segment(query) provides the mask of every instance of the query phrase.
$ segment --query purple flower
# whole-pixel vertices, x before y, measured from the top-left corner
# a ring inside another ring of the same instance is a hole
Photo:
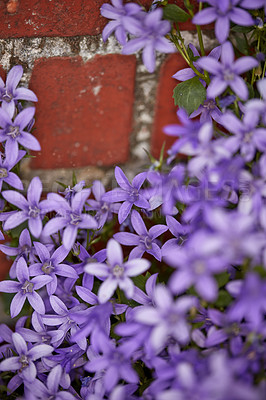
[[[192,78],[197,75],[196,74],[192,68],[185,68],[180,70],[172,76],[173,78],[178,80],[180,81],[184,81],[188,80]],[[221,53],[221,46],[218,46],[211,50],[211,51],[207,56],[207,57],[211,57],[217,60],[218,61],[220,57]],[[189,47],[193,53],[193,55],[196,59],[200,58],[200,54],[196,48],[195,47],[195,46],[190,43]],[[199,72],[203,74],[204,70],[197,64],[197,61],[194,61],[193,64]],[[204,80],[200,79],[201,83],[205,86],[206,86],[206,82]]]
[[[35,107],[28,107],[20,112],[15,118],[13,122],[12,120],[13,114],[8,114],[4,109],[0,108],[0,125],[2,129],[0,129],[0,142],[6,141],[6,147],[9,151],[14,153],[14,158],[18,157],[19,144],[28,149],[37,151],[41,150],[40,144],[36,138],[26,130],[27,127],[34,115],[35,111]]]
[[[25,151],[20,150],[18,153],[18,157],[14,158],[15,154],[16,153],[12,152],[10,148],[6,148],[5,156],[4,160],[0,154],[0,191],[2,190],[2,186],[3,182],[5,182],[11,186],[19,190],[23,190],[23,185],[20,179],[15,173],[11,171],[16,164],[23,158],[26,153]]]
[[[129,356],[127,352],[123,351],[118,347],[116,347],[114,343],[105,336],[101,341],[101,354],[90,361],[86,364],[85,369],[90,372],[104,371],[103,380],[103,384],[105,388],[108,393],[113,390],[116,385],[120,379],[130,383],[138,383],[139,379],[138,375],[131,365],[131,361]]]
[[[266,11],[266,0],[252,0],[252,2],[249,1],[251,0],[242,0],[241,5],[243,8],[256,10],[256,9],[264,7],[265,13]]]
[[[85,208],[88,210],[95,210],[96,212],[95,218],[98,222],[98,229],[102,228],[106,222],[106,221],[111,219],[113,213],[118,213],[120,206],[120,204],[115,203],[115,204],[105,201],[102,199],[105,194],[105,189],[103,185],[100,181],[97,180],[93,182],[92,189],[93,194],[95,198],[95,200],[93,199],[89,199],[88,202],[89,205]]]
[[[74,269],[74,268],[66,264],[62,264],[69,252],[63,245],[58,248],[50,255],[50,253],[46,246],[38,242],[34,242],[34,246],[37,254],[41,262],[35,263],[29,266],[29,272],[30,276],[35,276],[48,275],[53,279],[46,285],[47,291],[49,296],[55,293],[57,286],[57,275],[71,278],[78,279],[78,275]]]
[[[52,326],[59,326],[58,329],[62,330],[66,334],[70,330],[71,335],[73,335],[80,330],[79,326],[71,317],[71,313],[73,314],[75,313],[83,315],[87,308],[85,304],[79,304],[75,306],[70,309],[67,308],[64,302],[55,295],[51,295],[49,298],[52,308],[55,314],[46,314],[42,316],[42,320],[45,325]],[[79,347],[83,350],[86,350],[87,344],[86,337],[77,342]]]
[[[170,31],[171,27],[170,22],[162,19],[163,13],[163,9],[159,8],[157,10],[151,11],[138,20],[131,17],[125,17],[124,21],[128,32],[138,37],[132,39],[126,43],[122,50],[122,54],[132,54],[141,49],[143,49],[142,58],[144,64],[149,72],[153,72],[155,69],[155,56],[156,50],[163,53],[172,53],[176,51],[172,43],[167,40],[164,36]]]
[[[32,244],[31,238],[28,229],[25,228],[21,233],[19,239],[19,243],[18,247],[13,247],[5,245],[0,245],[0,249],[3,253],[8,255],[9,256],[16,256],[16,258],[10,268],[9,273],[10,278],[15,279],[17,275],[16,274],[16,265],[19,258],[22,257],[24,258],[26,262],[30,262],[30,263],[34,262],[35,258],[35,250]]]
[[[101,8],[101,15],[109,19],[113,20],[108,23],[103,30],[102,35],[104,41],[106,41],[109,36],[115,31],[116,38],[121,45],[125,44],[127,40],[127,25],[124,21],[126,16],[133,16],[137,14],[141,11],[141,7],[137,4],[133,3],[122,4],[122,0],[111,0],[112,5],[108,4],[103,4]]]
[[[120,167],[115,167],[115,175],[117,182],[120,187],[106,193],[102,197],[102,201],[113,202],[118,202],[123,201],[123,204],[119,207],[118,217],[119,223],[122,224],[128,216],[134,204],[135,205],[140,208],[149,209],[150,205],[146,199],[140,192],[140,188],[146,179],[147,173],[143,172],[135,176],[131,184],[123,172]]]
[[[245,105],[246,113],[250,113],[253,117],[255,113],[261,116],[262,121],[265,126],[266,124],[266,78],[263,79],[258,81],[257,82],[257,87],[260,94],[263,100],[257,99],[252,99],[248,101]]]
[[[190,114],[190,118],[193,118],[199,115],[200,115],[200,122],[203,123],[208,122],[212,122],[212,118],[214,121],[219,122],[222,115],[223,115],[219,108],[218,108],[214,99],[206,99],[203,103],[203,104],[199,106],[199,108]]]
[[[251,323],[254,330],[257,331],[263,323],[266,312],[266,282],[258,275],[254,273],[248,273],[245,278],[244,281],[238,280],[233,281],[228,283],[226,287],[229,293],[236,298],[235,302],[231,306],[228,312],[228,318],[232,321],[237,321],[241,322],[244,317],[246,321]]]
[[[42,190],[42,183],[38,177],[34,177],[30,183],[27,192],[27,201],[23,195],[15,191],[10,190],[2,192],[2,194],[6,201],[11,203],[22,210],[14,213],[8,217],[4,224],[4,230],[8,230],[12,229],[27,220],[28,220],[29,229],[32,234],[33,235],[38,238],[42,231],[42,220],[46,212],[50,211],[54,208],[49,207],[49,202],[46,200],[40,201]]]
[[[195,15],[192,21],[195,24],[200,25],[204,25],[216,21],[215,26],[215,32],[216,36],[220,43],[224,43],[227,38],[229,34],[230,26],[230,21],[231,21],[238,25],[249,26],[254,25],[254,21],[250,14],[246,11],[242,9],[237,7],[239,4],[239,2],[242,7],[241,0],[204,0],[212,6],[206,8]]]
[[[17,100],[26,100],[36,102],[37,98],[35,94],[30,90],[26,88],[16,88],[23,74],[23,67],[19,65],[12,68],[7,75],[6,85],[0,77],[0,101],[2,101],[2,108],[6,111],[11,115],[13,115],[15,110],[15,104]]]
[[[137,235],[132,233],[126,232],[120,232],[113,235],[116,240],[123,245],[136,246],[129,254],[129,260],[136,258],[141,258],[145,251],[146,252],[154,256],[157,260],[161,261],[161,250],[156,240],[156,238],[166,231],[168,227],[164,225],[155,225],[148,231],[145,225],[143,220],[140,215],[136,210],[132,210],[131,222],[134,229],[137,233]]]
[[[90,189],[85,189],[75,194],[75,195],[72,199],[71,204],[66,200],[59,195],[54,193],[49,193],[47,197],[48,199],[48,203],[52,209],[56,211],[59,215],[49,221],[45,226],[43,232],[43,236],[48,236],[64,228],[63,236],[62,241],[64,246],[67,250],[71,250],[72,246],[73,246],[79,229],[97,229],[97,223],[95,219],[91,216],[82,212],[85,203],[90,194]]]
[[[232,44],[230,42],[226,42],[222,45],[221,58],[221,62],[219,62],[213,58],[209,57],[203,57],[197,60],[197,64],[202,68],[214,75],[207,89],[207,94],[209,98],[214,98],[223,93],[225,89],[229,86],[241,99],[246,100],[248,99],[248,89],[243,79],[239,75],[257,66],[259,61],[252,57],[242,57],[234,62],[234,53]]]
[[[171,277],[169,284],[173,293],[178,294],[182,293],[191,286],[194,285],[197,292],[207,301],[213,301],[217,298],[218,292],[218,286],[213,275],[225,270],[227,263],[221,253],[221,240],[214,235],[198,230],[185,244],[169,251],[165,258],[168,264],[178,269]]]
[[[74,400],[77,398],[69,392],[59,390],[60,381],[62,376],[63,371],[60,364],[52,368],[47,377],[46,384],[37,379],[29,385],[28,386],[26,382],[26,391],[32,392],[37,399],[47,400],[51,399],[62,400]]]
[[[0,291],[8,293],[17,293],[12,300],[10,307],[10,314],[12,318],[16,317],[20,312],[24,304],[26,299],[27,299],[34,310],[41,314],[45,314],[45,307],[41,296],[35,291],[44,286],[53,279],[49,276],[38,276],[31,279],[29,277],[29,270],[27,266],[26,262],[22,256],[17,263],[17,277],[19,282],[13,281],[4,281],[0,282]]]
[[[67,199],[70,203],[75,194],[81,191],[85,185],[85,181],[81,181],[72,187],[69,186],[65,188],[64,192],[60,192],[58,193],[62,193],[66,199],[66,201]]]
[[[28,348],[27,344],[23,338],[18,332],[12,334],[12,339],[18,356],[12,357],[6,359],[0,363],[0,371],[17,371],[17,374],[27,382],[31,383],[35,380],[37,373],[36,367],[34,361],[42,357],[48,356],[53,352],[54,348],[51,346],[44,344],[39,345]]]
[[[153,327],[150,338],[150,342],[153,348],[158,352],[162,350],[170,337],[174,339],[180,344],[185,345],[189,342],[190,336],[190,327],[186,319],[186,315],[190,308],[194,307],[196,304],[196,299],[191,296],[184,296],[180,297],[176,300],[174,300],[172,295],[168,289],[162,285],[157,285],[154,292],[154,300],[155,306],[147,306],[139,307],[135,310],[134,317],[137,322]]]
[[[107,264],[99,263],[90,263],[85,266],[84,271],[101,278],[105,278],[99,289],[98,294],[99,302],[103,303],[109,300],[117,288],[118,287],[123,290],[128,298],[132,298],[134,291],[134,285],[130,277],[136,276],[146,271],[150,266],[150,262],[144,259],[136,258],[138,259],[132,259],[124,263],[123,262],[123,255],[121,247],[119,243],[113,239],[110,239],[107,244]]]
[[[247,163],[248,162],[252,161],[255,155],[257,150],[264,152],[266,151],[266,129],[264,128],[257,127],[258,121],[258,115],[253,113],[249,112],[245,114],[242,120],[238,119],[233,113],[228,111],[221,118],[220,122],[229,132],[235,134],[227,138],[224,142],[224,146],[229,150],[234,153],[239,150],[241,155]]]

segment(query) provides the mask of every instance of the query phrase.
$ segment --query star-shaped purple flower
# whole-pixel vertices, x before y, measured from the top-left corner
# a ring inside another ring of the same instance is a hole
[[[46,285],[47,291],[49,296],[55,293],[57,286],[57,275],[71,278],[78,279],[78,275],[74,269],[74,268],[69,265],[61,263],[67,256],[69,252],[64,246],[58,247],[51,255],[46,246],[38,242],[34,242],[34,246],[37,254],[41,262],[35,263],[29,266],[29,272],[30,276],[37,276],[48,275],[53,279]]]
[[[23,257],[21,257],[17,263],[17,277],[19,282],[13,281],[4,281],[0,282],[0,291],[7,293],[17,293],[14,297],[11,302],[10,309],[10,314],[12,318],[16,317],[20,312],[27,298],[31,305],[34,310],[41,314],[45,314],[45,306],[41,297],[36,291],[37,290],[49,283],[53,279],[49,276],[45,275],[35,277],[31,279],[29,277],[29,269]]]
[[[28,348],[27,344],[23,338],[19,333],[15,332],[12,335],[13,342],[18,355],[13,357],[8,358],[0,363],[0,371],[17,371],[17,374],[28,383],[32,383],[35,379],[37,374],[37,370],[34,361],[42,357],[48,356],[53,352],[54,348],[50,345],[42,344]]]
[[[70,203],[65,199],[56,193],[49,193],[47,197],[49,203],[52,209],[56,211],[59,215],[47,222],[43,230],[43,235],[48,236],[64,228],[62,241],[65,248],[70,251],[73,246],[79,229],[97,229],[98,225],[96,220],[91,215],[84,213],[82,213],[84,205],[90,194],[90,189],[85,189],[75,194]]]
[[[103,4],[101,8],[101,15],[109,19],[113,19],[105,27],[102,32],[102,37],[105,42],[109,36],[114,32],[117,40],[122,45],[126,44],[127,38],[127,27],[124,21],[124,17],[129,16],[133,16],[137,14],[141,11],[141,7],[138,4],[132,3],[123,4],[122,0],[111,0],[112,5],[108,4]]]
[[[3,129],[0,129],[0,142],[6,141],[6,146],[10,151],[14,153],[14,157],[18,157],[19,144],[28,149],[32,150],[37,151],[41,150],[40,144],[36,138],[31,134],[26,129],[29,124],[33,118],[35,111],[35,107],[28,107],[20,112],[15,118],[13,122],[13,114],[8,114],[4,109],[0,108],[0,127]]]
[[[30,183],[27,192],[27,199],[21,194],[15,191],[10,190],[2,192],[4,199],[22,210],[14,213],[8,217],[3,226],[4,230],[8,230],[12,229],[27,220],[28,220],[29,230],[35,237],[39,237],[42,231],[42,220],[44,216],[48,211],[52,211],[53,209],[50,204],[47,200],[40,201],[42,190],[42,183],[38,177],[34,177]]]
[[[13,67],[9,72],[6,79],[6,85],[0,77],[0,101],[2,101],[2,108],[10,114],[13,115],[15,110],[15,103],[19,100],[26,100],[36,102],[38,100],[35,94],[30,90],[26,88],[16,88],[23,74],[23,70],[22,66],[18,65]]]
[[[115,239],[110,239],[107,244],[107,263],[90,263],[85,266],[84,271],[95,276],[105,279],[99,289],[98,294],[99,302],[103,303],[109,300],[117,288],[118,287],[123,290],[128,298],[132,298],[134,291],[134,284],[130,278],[131,277],[139,275],[146,271],[150,266],[150,262],[147,260],[138,258],[136,259],[132,259],[124,263],[122,250],[120,245]]]
[[[239,75],[257,66],[258,62],[255,58],[247,56],[248,57],[242,57],[235,61],[234,60],[234,53],[232,44],[230,42],[226,42],[222,45],[221,58],[221,62],[219,62],[213,58],[209,57],[203,57],[196,61],[198,65],[209,72],[214,76],[212,79],[210,84],[207,89],[207,94],[209,98],[214,98],[222,94],[227,87],[229,87],[236,93],[238,97],[244,100],[248,100],[248,89],[243,79]]]
[[[147,174],[145,171],[135,176],[131,184],[120,167],[115,167],[115,177],[120,188],[115,189],[106,193],[102,197],[102,201],[113,202],[113,203],[123,201],[123,204],[120,206],[118,214],[118,220],[121,225],[128,216],[134,204],[135,205],[140,208],[149,209],[150,205],[147,199],[140,193],[140,189],[146,178]]]
[[[150,254],[154,256],[157,260],[161,261],[161,250],[156,240],[156,238],[169,229],[166,225],[155,225],[148,230],[145,225],[143,220],[140,215],[136,210],[132,210],[131,221],[133,227],[137,234],[135,234],[128,232],[121,232],[114,234],[113,238],[123,245],[136,246],[129,254],[129,260],[136,258],[141,258],[145,251]]]
[[[193,24],[202,25],[208,24],[215,21],[215,34],[220,43],[224,43],[227,38],[229,34],[230,26],[230,21],[231,21],[238,25],[246,26],[250,26],[254,25],[254,21],[250,14],[246,11],[238,7],[238,5],[242,6],[242,0],[203,0],[208,3],[209,3],[211,7],[208,7],[197,13],[192,20]]]
[[[20,179],[15,173],[11,171],[16,164],[23,158],[26,153],[25,151],[20,150],[18,153],[18,157],[14,159],[14,152],[12,152],[10,148],[6,148],[5,151],[5,158],[0,157],[0,191],[2,190],[2,186],[3,182],[5,182],[11,186],[19,190],[23,190],[23,185]]]
[[[149,72],[153,72],[155,69],[155,60],[156,50],[163,53],[172,53],[176,51],[175,47],[169,40],[164,37],[171,29],[170,21],[162,20],[163,12],[162,7],[143,15],[143,18],[138,19],[130,17],[125,17],[125,22],[127,30],[136,37],[127,42],[123,48],[122,54],[132,54],[141,49],[143,49],[142,58],[144,64]]]

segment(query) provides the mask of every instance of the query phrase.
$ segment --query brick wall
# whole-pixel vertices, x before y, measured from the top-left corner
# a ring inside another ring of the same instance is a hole
[[[101,179],[106,185],[112,181],[114,165],[119,165],[124,169],[129,177],[149,163],[144,148],[157,157],[165,139],[168,146],[171,144],[162,132],[162,127],[167,124],[177,122],[176,109],[173,103],[172,92],[177,82],[171,76],[186,65],[178,54],[169,55],[158,55],[156,70],[150,75],[143,66],[139,55],[124,56],[120,54],[121,47],[112,36],[105,44],[101,38],[101,31],[107,21],[100,15],[100,7],[105,1],[99,0],[0,0],[0,74],[3,78],[7,71],[16,64],[21,64],[24,69],[22,85],[29,87],[37,94],[39,100],[36,106],[36,122],[34,132],[41,144],[42,151],[33,158],[24,163],[22,170],[25,187],[33,176],[40,175],[45,191],[58,190],[57,180],[70,185],[73,168],[78,178],[90,183],[95,179]],[[186,43],[198,44],[194,27],[190,23],[180,24]],[[212,30],[207,30],[204,36],[205,44],[209,47],[213,45]],[[148,6],[152,1],[140,0],[144,6]],[[5,255],[1,254],[0,262],[3,263]],[[184,1],[176,1],[180,5]]]

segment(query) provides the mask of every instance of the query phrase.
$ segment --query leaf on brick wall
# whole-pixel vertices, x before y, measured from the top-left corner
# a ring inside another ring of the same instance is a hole
[[[190,17],[188,13],[187,13],[182,9],[176,5],[174,4],[167,4],[163,9],[163,13],[164,19],[165,19],[177,22],[186,22]]]
[[[196,76],[191,79],[180,83],[176,86],[173,92],[173,96],[175,105],[186,110],[189,115],[194,111],[203,103],[206,98],[206,90],[204,86],[200,83],[199,77]]]

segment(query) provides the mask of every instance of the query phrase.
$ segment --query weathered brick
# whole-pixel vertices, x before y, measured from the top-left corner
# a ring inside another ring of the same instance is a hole
[[[1,281],[7,278],[9,270],[12,264],[12,261],[7,259],[7,256],[3,253],[0,250],[0,281]]]
[[[165,150],[169,149],[176,139],[168,136],[163,133],[163,127],[169,124],[175,124],[179,122],[176,114],[177,108],[174,104],[173,96],[173,90],[178,83],[172,76],[174,74],[179,70],[188,66],[180,54],[173,54],[168,56],[161,68],[158,87],[156,97],[155,115],[151,143],[151,152],[154,157],[158,158],[164,141],[166,143]]]
[[[105,18],[101,17],[100,12],[100,7],[106,1],[102,0],[20,0],[9,2],[5,0],[0,0],[0,38],[20,37],[53,36],[97,35],[101,32],[106,22]]]
[[[68,58],[57,58],[41,59],[36,62],[30,83],[30,88],[37,94],[39,101],[36,105],[36,128],[34,133],[40,142],[42,150],[32,162],[34,168],[80,167],[90,165],[109,166],[115,163],[122,163],[127,160],[129,151],[129,137],[132,126],[132,118],[136,61],[134,56],[112,55],[98,56],[85,64],[80,57]]]
[[[108,2],[107,0],[12,0],[0,0],[0,38],[23,37],[60,36],[95,35],[100,34],[108,20],[100,15],[100,8],[102,4]],[[181,30],[196,30],[195,26],[189,20],[188,22],[178,24]],[[148,9],[153,0],[140,0],[140,4],[144,5]],[[184,9],[183,0],[170,0],[169,3],[175,3]],[[213,25],[206,25],[203,29],[209,29]],[[192,0],[192,4],[197,5],[197,0]]]

